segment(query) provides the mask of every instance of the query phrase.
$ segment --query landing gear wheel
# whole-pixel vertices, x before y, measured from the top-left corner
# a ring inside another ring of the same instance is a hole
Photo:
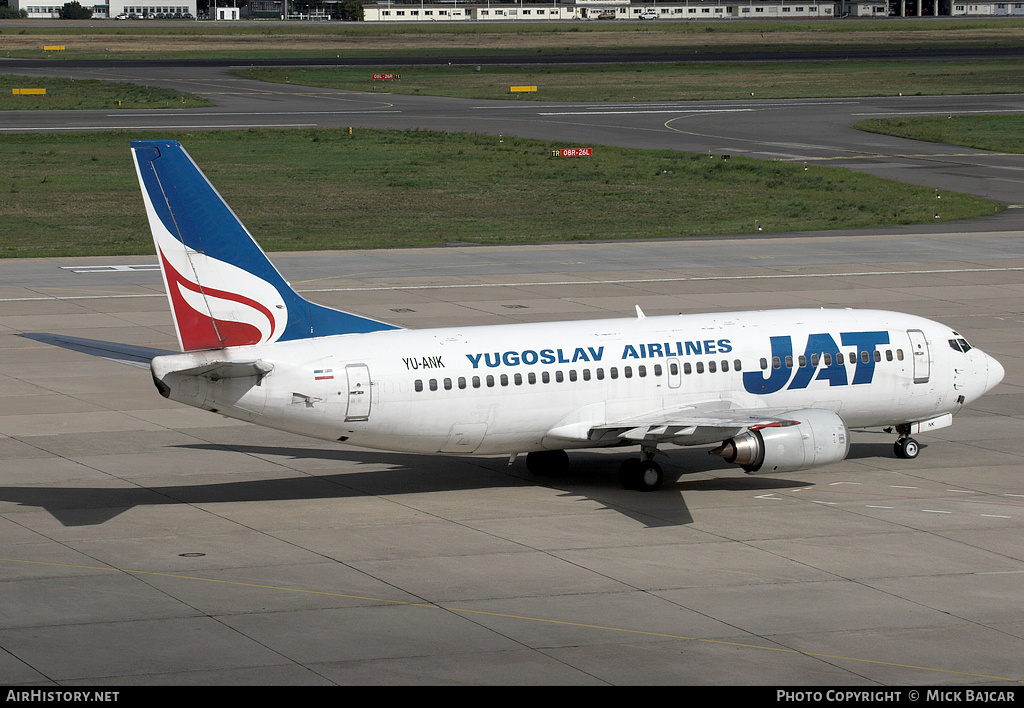
[[[618,471],[618,475],[621,486],[625,489],[637,489],[639,482],[640,468],[644,462],[638,458],[628,458],[621,463]]]
[[[898,439],[894,444],[894,452],[896,456],[902,459],[913,459],[917,457],[919,452],[919,444],[913,438],[907,437]]]
[[[527,469],[532,474],[543,477],[558,477],[565,476],[568,472],[569,459],[567,453],[563,450],[530,452],[527,456]]]
[[[655,462],[651,460],[642,460],[638,458],[630,458],[623,462],[619,470],[619,476],[622,486],[627,489],[642,491],[656,491],[661,487],[664,477],[661,467]]]

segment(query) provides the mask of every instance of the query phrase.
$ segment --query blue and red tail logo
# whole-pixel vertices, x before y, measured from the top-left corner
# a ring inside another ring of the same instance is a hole
[[[307,302],[289,286],[246,229],[177,141],[137,141],[130,144],[182,351],[252,345],[315,337],[396,329],[391,325]]]

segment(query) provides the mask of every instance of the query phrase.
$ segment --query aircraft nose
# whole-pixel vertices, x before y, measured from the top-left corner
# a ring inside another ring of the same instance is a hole
[[[1005,371],[1001,364],[997,360],[990,356],[986,355],[987,365],[987,375],[986,392],[990,390],[1000,383],[1004,377]]]

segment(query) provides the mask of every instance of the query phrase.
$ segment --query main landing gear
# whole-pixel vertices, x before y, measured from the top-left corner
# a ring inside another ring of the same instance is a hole
[[[625,489],[644,491],[655,491],[661,487],[664,477],[662,469],[654,459],[655,449],[644,449],[642,458],[629,458],[622,463],[618,472],[620,482]],[[529,453],[526,460],[527,468],[530,473],[540,477],[562,477],[568,473],[568,454],[560,449],[550,451],[537,451]]]
[[[655,449],[644,449],[642,458],[629,458],[622,463],[618,472],[620,482],[625,489],[649,492],[658,490],[662,485],[664,478],[662,467],[653,460]]]
[[[565,476],[568,472],[569,457],[564,450],[550,450],[548,451],[537,451],[528,453],[526,462],[528,471],[532,474],[542,477],[558,477]]]

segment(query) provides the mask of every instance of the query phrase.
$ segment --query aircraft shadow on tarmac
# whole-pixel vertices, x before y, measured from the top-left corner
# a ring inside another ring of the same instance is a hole
[[[540,484],[563,492],[565,496],[594,501],[606,509],[620,513],[650,528],[691,524],[693,520],[685,500],[686,492],[724,491],[760,491],[808,486],[806,482],[774,477],[730,477],[674,480],[671,472],[660,492],[648,493],[625,490],[619,486],[616,472],[620,457],[583,452],[574,453],[569,474],[556,479],[535,477],[526,472],[522,463],[508,469],[506,458],[480,458],[416,455],[342,449],[209,444],[189,444],[180,448],[274,458],[335,460],[346,465],[374,465],[377,470],[319,474],[302,473],[292,477],[226,482],[144,487],[0,486],[0,501],[43,508],[64,526],[85,526],[102,524],[135,507],[171,504],[203,505],[223,503],[287,501],[450,492],[462,490],[507,488]]]

